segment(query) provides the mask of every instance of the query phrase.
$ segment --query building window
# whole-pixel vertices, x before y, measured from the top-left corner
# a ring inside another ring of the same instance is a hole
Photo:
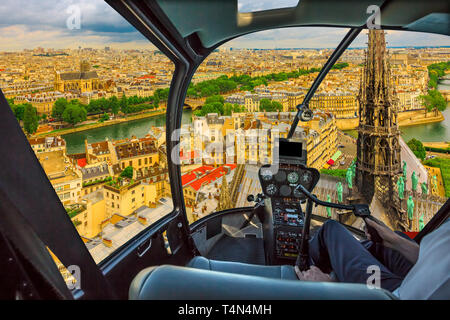
[[[135,202],[135,198],[132,198],[132,202]]]
[[[138,165],[141,166],[141,159],[138,159]]]
[[[116,207],[114,206],[114,202],[113,201],[111,205],[112,207],[112,208]]]

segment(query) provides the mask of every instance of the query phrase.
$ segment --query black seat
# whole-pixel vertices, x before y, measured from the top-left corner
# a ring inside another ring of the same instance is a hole
[[[380,300],[395,299],[390,292],[380,289],[369,289],[366,285],[358,284],[319,282],[310,282],[304,281],[275,279],[262,276],[254,276],[167,265],[145,268],[133,280],[129,290],[129,298],[135,300],[234,300],[238,299],[257,300],[296,300],[317,299]]]
[[[276,279],[297,280],[297,277],[293,266],[286,265],[276,266],[270,266],[258,265],[235,262],[213,260],[200,256],[196,256],[185,266],[200,269],[230,273],[263,277]]]

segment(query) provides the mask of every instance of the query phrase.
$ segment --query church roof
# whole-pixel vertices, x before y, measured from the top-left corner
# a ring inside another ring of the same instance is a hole
[[[61,73],[60,76],[62,80],[79,80],[81,79],[86,80],[91,79],[98,78],[98,75],[96,71],[90,71],[86,72],[73,72]]]

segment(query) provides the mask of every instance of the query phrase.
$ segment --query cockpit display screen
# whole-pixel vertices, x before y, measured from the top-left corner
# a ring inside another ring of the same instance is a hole
[[[302,153],[303,145],[301,142],[293,142],[285,140],[280,139],[279,142],[279,153],[280,157],[300,158],[302,157]]]

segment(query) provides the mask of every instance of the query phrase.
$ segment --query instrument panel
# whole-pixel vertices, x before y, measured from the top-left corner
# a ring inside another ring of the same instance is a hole
[[[266,165],[262,166],[259,171],[259,178],[263,192],[270,198],[283,198],[304,199],[305,197],[303,194],[295,189],[299,184],[303,185],[308,191],[312,191],[319,179],[320,175],[317,169],[307,167],[301,164],[279,164],[278,170],[274,170],[276,166]]]
[[[280,163],[279,166],[263,165],[259,171],[259,177],[262,189],[265,195],[270,198],[273,229],[273,237],[274,241],[273,254],[275,259],[290,260],[295,260],[298,254],[305,218],[300,205],[300,201],[307,198],[302,192],[295,190],[299,183],[311,192],[319,181],[320,176],[319,171],[313,168],[308,168],[303,163]]]

